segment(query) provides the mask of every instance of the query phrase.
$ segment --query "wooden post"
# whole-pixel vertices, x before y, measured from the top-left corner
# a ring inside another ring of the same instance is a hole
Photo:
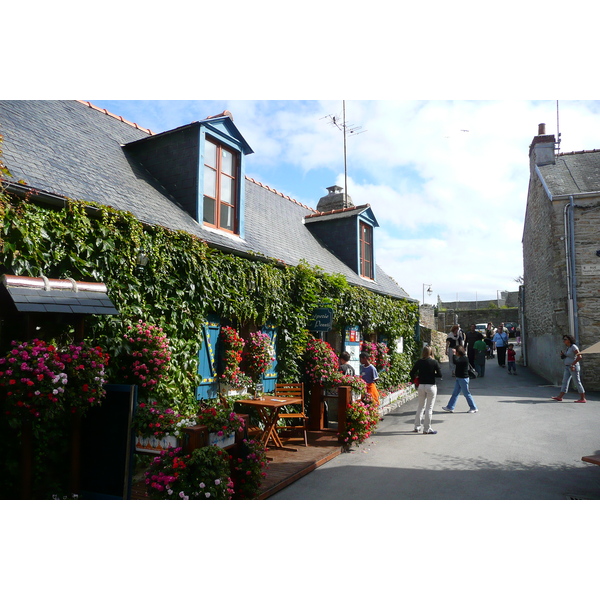
[[[309,424],[309,429],[315,431],[322,430],[323,428],[324,415],[323,398],[324,387],[318,384],[312,384],[310,401]]]
[[[350,387],[343,386],[338,388],[338,434],[343,434],[346,430],[346,412],[348,407],[352,400],[352,388]]]
[[[33,441],[32,424],[28,418],[22,422],[21,435],[21,499],[31,499],[32,495],[33,465]]]
[[[70,477],[70,494],[79,494],[80,490],[81,470],[81,415],[77,413],[73,413],[71,416],[71,454]]]

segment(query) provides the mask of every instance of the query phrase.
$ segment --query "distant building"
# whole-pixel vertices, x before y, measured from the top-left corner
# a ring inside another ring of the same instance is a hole
[[[553,383],[558,383],[563,375],[559,352],[563,346],[562,336],[567,333],[575,336],[580,349],[584,349],[600,341],[600,150],[556,154],[556,136],[545,134],[545,125],[541,124],[530,146],[530,176],[523,236],[524,281],[522,302],[524,354],[528,367]],[[600,390],[600,354],[586,355],[582,369],[582,380],[587,390]]]

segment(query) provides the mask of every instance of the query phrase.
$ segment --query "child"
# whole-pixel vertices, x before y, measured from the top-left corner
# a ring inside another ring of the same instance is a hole
[[[508,344],[507,354],[508,374],[510,374],[512,369],[515,375],[517,374],[516,369],[516,353],[514,350],[514,344]]]
[[[361,366],[360,373],[361,378],[365,381],[367,388],[367,395],[371,395],[371,401],[377,405],[379,404],[379,394],[375,383],[378,379],[378,374],[375,368],[370,362],[368,353],[362,351],[359,356]]]

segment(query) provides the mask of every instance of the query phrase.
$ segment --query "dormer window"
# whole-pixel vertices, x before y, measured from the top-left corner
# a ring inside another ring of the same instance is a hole
[[[237,232],[238,196],[238,153],[215,140],[207,137],[205,141],[204,157],[203,219],[205,224],[232,232]]]
[[[370,279],[374,279],[373,264],[373,228],[369,225],[363,222],[360,222],[360,275]]]

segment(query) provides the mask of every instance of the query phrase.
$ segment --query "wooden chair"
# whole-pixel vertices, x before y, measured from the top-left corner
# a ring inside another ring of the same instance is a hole
[[[301,404],[290,406],[290,410],[295,412],[279,413],[279,420],[290,421],[290,424],[277,425],[277,431],[302,431],[302,436],[292,437],[285,436],[285,440],[303,440],[305,446],[308,446],[307,439],[307,424],[308,418],[305,412],[304,391],[304,383],[278,383],[275,387],[274,395],[282,397],[297,397],[302,399]]]

